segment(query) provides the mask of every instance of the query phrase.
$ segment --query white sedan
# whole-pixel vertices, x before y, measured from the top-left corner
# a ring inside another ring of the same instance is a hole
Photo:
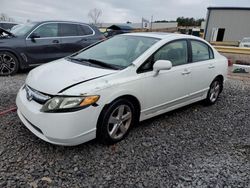
[[[132,33],[120,35],[91,46],[71,56],[46,64],[34,69],[28,74],[25,85],[19,90],[16,101],[18,108],[18,114],[21,120],[30,131],[40,138],[53,144],[64,145],[77,145],[93,139],[97,137],[103,143],[113,144],[123,139],[129,132],[132,126],[139,122],[198,101],[203,100],[208,104],[214,104],[222,90],[227,70],[227,59],[221,55],[207,42],[197,37],[177,34],[157,33]]]

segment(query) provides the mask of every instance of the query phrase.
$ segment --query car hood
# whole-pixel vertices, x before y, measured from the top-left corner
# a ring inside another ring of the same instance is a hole
[[[104,69],[100,68],[92,67],[72,62],[68,61],[65,59],[61,59],[38,67],[32,70],[28,75],[26,80],[26,84],[32,88],[43,93],[54,95],[62,92],[72,87],[81,83],[96,79],[117,72],[117,70]]]

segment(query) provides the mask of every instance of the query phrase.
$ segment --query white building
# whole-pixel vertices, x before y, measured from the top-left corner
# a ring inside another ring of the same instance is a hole
[[[245,37],[250,37],[250,7],[209,7],[208,10],[206,22],[206,26],[204,38],[208,41],[238,41]]]

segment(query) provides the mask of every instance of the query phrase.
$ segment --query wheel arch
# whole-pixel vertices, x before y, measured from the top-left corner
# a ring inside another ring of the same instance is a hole
[[[112,101],[112,102],[116,100],[122,99],[126,99],[133,103],[133,104],[135,107],[138,115],[140,115],[141,108],[141,104],[138,98],[133,95],[127,94],[125,95],[121,95],[123,96],[118,97]]]
[[[122,94],[124,95],[117,96],[112,99],[107,103],[104,106],[101,112],[101,115],[105,109],[113,102],[120,99],[126,99],[133,103],[134,106],[135,104],[136,113],[137,111],[138,118],[140,118],[141,106],[141,104],[138,98],[135,96],[131,94]]]
[[[139,101],[135,96],[127,94],[114,98],[112,101],[108,102],[110,103],[105,104],[100,113],[98,118],[96,127],[97,129],[96,133],[96,137],[99,139],[101,139],[102,131],[102,127],[101,129],[102,123],[105,117],[105,113],[109,106],[114,102],[120,99],[124,99],[129,100],[134,106],[135,104],[136,115],[134,121],[135,119],[135,125],[139,123],[140,115],[140,113],[141,105]]]
[[[135,104],[136,115],[136,119],[137,123],[139,122],[141,109],[141,104],[138,98],[133,95],[129,94],[123,94],[125,95],[121,95],[114,98],[104,105],[102,109],[98,118],[97,124],[99,124],[101,120],[103,117],[105,111],[109,106],[112,103],[117,100],[122,99],[126,99],[130,101],[134,106]]]
[[[15,64],[12,70],[11,68],[9,72],[2,72],[1,71],[1,76],[7,76],[16,74],[20,69],[20,59],[18,55],[14,52],[12,51],[14,50],[8,50],[8,49],[6,50],[0,49],[0,53],[3,55],[5,55],[10,57],[14,60],[12,61],[16,63]],[[0,70],[2,71],[4,69]]]
[[[223,83],[224,81],[224,76],[220,74],[221,75],[217,75],[214,80],[218,79],[219,80]]]
[[[219,80],[221,83],[221,87],[220,92],[222,92],[223,88],[224,76],[220,74],[221,75],[217,75],[214,79],[213,82],[215,80]]]
[[[0,48],[0,52],[6,52],[10,53],[16,57],[18,61],[19,65],[19,69],[20,68],[22,63],[22,59],[15,50],[14,50],[7,48]]]

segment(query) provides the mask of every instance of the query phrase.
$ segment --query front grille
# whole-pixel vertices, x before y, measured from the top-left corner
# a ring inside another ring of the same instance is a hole
[[[33,101],[31,100],[35,101],[40,104],[45,104],[47,100],[48,101],[50,98],[51,100],[51,96],[38,91],[32,88],[27,85],[26,84],[24,88],[26,92],[26,96],[29,101]]]

